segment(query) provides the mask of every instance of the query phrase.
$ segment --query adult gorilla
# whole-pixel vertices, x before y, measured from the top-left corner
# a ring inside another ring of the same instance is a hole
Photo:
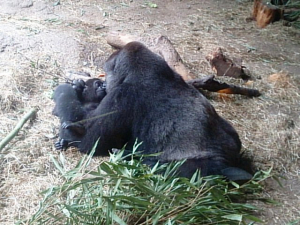
[[[218,115],[213,107],[201,93],[183,80],[180,75],[173,71],[163,59],[138,42],[131,42],[122,49],[112,54],[105,64],[104,69],[106,73],[106,95],[97,108],[88,114],[88,120],[85,125],[86,133],[78,145],[80,152],[89,153],[96,141],[100,138],[94,155],[107,155],[109,150],[113,148],[121,148],[127,143],[126,149],[131,149],[136,139],[143,142],[139,149],[145,154],[162,153],[158,156],[146,158],[145,163],[151,166],[159,160],[161,163],[186,159],[179,172],[181,176],[190,177],[199,168],[202,175],[218,174],[227,176],[230,180],[246,180],[251,178],[250,174],[239,168],[241,143],[238,134],[230,124]]]

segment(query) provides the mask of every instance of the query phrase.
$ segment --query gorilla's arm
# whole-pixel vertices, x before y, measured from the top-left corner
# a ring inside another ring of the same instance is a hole
[[[137,96],[132,93],[132,89],[121,85],[123,86],[116,87],[113,91],[109,92],[97,108],[97,109],[88,114],[86,124],[86,133],[78,147],[80,151],[84,153],[88,153],[94,146],[97,140],[100,139],[96,148],[95,155],[108,155],[108,152],[113,148],[122,149],[126,144],[133,145],[127,141],[131,139],[131,130],[133,118],[132,111],[134,104],[133,96]]]

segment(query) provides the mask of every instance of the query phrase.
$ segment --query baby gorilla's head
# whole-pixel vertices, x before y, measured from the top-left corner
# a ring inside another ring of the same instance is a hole
[[[106,94],[106,83],[99,79],[95,78],[86,80],[84,88],[82,92],[82,98],[84,102],[99,102],[99,104]]]

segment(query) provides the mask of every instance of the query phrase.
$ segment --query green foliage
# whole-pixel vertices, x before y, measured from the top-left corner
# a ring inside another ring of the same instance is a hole
[[[290,0],[286,1],[282,0],[275,0],[271,1],[272,4],[278,6],[284,6],[284,8],[300,8],[300,1],[298,0]]]
[[[153,8],[157,8],[158,7],[157,4],[149,2],[147,3],[149,7]]]
[[[296,22],[292,22],[291,25],[297,29],[300,29],[300,21],[294,21]],[[300,16],[300,13],[299,14]]]
[[[283,16],[284,20],[285,20],[289,21],[288,25],[290,25],[296,28],[296,29],[300,29],[300,22],[298,19],[300,16],[300,1],[291,1],[293,0],[286,1],[278,0],[274,0],[273,3],[275,5],[285,10]],[[290,9],[292,10],[289,10]]]
[[[289,1],[284,5],[286,9],[287,8],[298,8],[299,10],[300,6],[300,1],[295,1],[297,0],[293,1],[289,0],[291,1]]]
[[[65,159],[62,153],[58,159],[52,157],[53,162],[64,178],[64,182],[60,186],[52,187],[42,193],[44,198],[40,203],[38,211],[27,221],[19,222],[29,224],[154,224],[253,224],[253,222],[261,222],[258,218],[252,215],[256,208],[245,201],[249,199],[259,199],[258,193],[263,189],[259,182],[271,176],[269,171],[257,173],[252,180],[242,185],[226,180],[219,176],[200,177],[199,171],[190,179],[175,177],[176,170],[183,162],[172,163],[167,165],[155,165],[152,169],[142,163],[141,157],[136,157],[137,144],[130,159],[125,160],[122,156],[123,151],[111,155],[109,161],[101,163],[96,170],[89,171],[89,164],[91,160],[91,155],[83,157],[73,170],[65,170]]]

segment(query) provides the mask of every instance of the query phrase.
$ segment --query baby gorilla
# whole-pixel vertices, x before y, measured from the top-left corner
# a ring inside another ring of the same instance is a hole
[[[213,107],[205,97],[197,90],[185,82],[180,75],[173,71],[163,59],[138,42],[131,42],[122,49],[112,54],[106,62],[104,68],[106,75],[106,95],[97,107],[89,112],[85,110],[83,102],[75,91],[58,92],[63,96],[55,101],[58,107],[62,109],[59,116],[62,123],[68,121],[75,122],[85,118],[84,129],[85,133],[78,140],[76,145],[82,153],[89,153],[99,139],[94,155],[107,155],[112,148],[121,149],[125,144],[127,150],[132,148],[136,140],[143,143],[138,149],[146,155],[160,153],[156,156],[148,157],[143,161],[151,167],[158,162],[162,163],[181,160],[186,161],[178,170],[180,176],[191,177],[198,168],[203,176],[216,174],[225,176],[232,180],[248,180],[253,176],[241,168],[242,164],[240,154],[241,142],[235,129],[225,120],[218,115]]]
[[[56,149],[60,150],[64,150],[71,146],[77,146],[83,136],[85,135],[86,131],[84,124],[88,114],[97,108],[97,107],[106,94],[105,87],[105,83],[100,80],[101,79],[90,79],[85,82],[82,80],[74,80],[72,84],[67,83],[59,85],[56,89],[54,93],[54,100],[56,104],[52,114],[60,118],[61,125],[59,133],[59,140],[55,144]]]

